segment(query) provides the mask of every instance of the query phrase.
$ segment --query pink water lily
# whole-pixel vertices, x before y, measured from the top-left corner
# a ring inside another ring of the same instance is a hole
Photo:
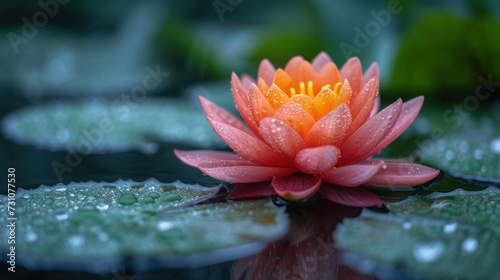
[[[299,56],[292,58],[283,69],[277,69],[267,60],[262,61],[259,68],[257,82],[247,76],[240,78],[233,73],[231,81],[233,97],[243,121],[200,95],[201,105],[211,126],[222,139],[234,152],[200,150],[194,151],[174,151],[178,158],[185,163],[199,169],[205,174],[217,179],[237,184],[229,195],[230,199],[259,197],[277,195],[288,201],[302,200],[319,192],[326,198],[338,203],[354,206],[372,206],[382,202],[380,198],[362,186],[413,186],[421,184],[437,176],[439,171],[419,164],[372,158],[401,134],[415,119],[425,99],[420,96],[403,103],[400,98],[378,113],[379,102],[378,91],[379,85],[377,64],[373,63],[363,75],[360,61],[356,57],[349,59],[340,70],[323,51],[310,63]]]

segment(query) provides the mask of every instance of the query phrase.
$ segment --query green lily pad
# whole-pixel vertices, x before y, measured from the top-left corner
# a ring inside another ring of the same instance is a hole
[[[434,278],[487,279],[497,279],[500,275],[496,261],[500,256],[500,192],[497,188],[491,187],[482,191],[472,192],[461,190],[445,193],[435,193],[428,196],[414,196],[398,203],[388,203],[388,208],[397,214],[381,214],[364,211],[360,217],[345,220],[335,233],[337,244],[348,252],[346,259],[352,265],[364,259],[363,271],[369,273],[375,273],[381,278],[393,274],[401,267],[410,273],[404,277],[417,278],[423,276]]]
[[[464,121],[462,125],[455,130],[447,129],[442,136],[432,139],[428,139],[420,143],[418,152],[423,161],[442,169],[454,176],[470,179],[491,182],[500,182],[500,132],[498,129],[498,116],[494,118],[483,118],[480,122],[470,121]]]
[[[499,188],[491,187],[483,191],[473,192],[461,190],[457,190],[447,193],[434,193],[427,196],[413,196],[401,202],[393,203],[388,203],[387,206],[392,212],[411,215],[419,215],[445,219],[453,221],[483,226],[500,233],[500,193]]]
[[[4,134],[19,143],[32,145],[51,150],[66,150],[73,153],[85,154],[97,154],[122,152],[132,150],[137,150],[147,153],[152,153],[156,151],[158,142],[184,143],[190,145],[201,147],[207,147],[220,144],[220,140],[207,122],[202,110],[179,100],[163,99],[130,100],[126,101],[119,99],[109,101],[102,99],[91,99],[83,102],[57,102],[23,108],[6,116],[2,124]]]
[[[165,184],[152,179],[143,182],[121,181],[110,183],[74,183],[52,187],[42,186],[35,190],[17,190],[14,215],[9,216],[7,206],[8,196],[0,196],[2,220],[10,222],[9,218],[15,217],[16,247],[16,263],[29,269],[65,269],[104,273],[120,268],[125,257],[132,258],[133,269],[139,271],[165,267],[183,267],[209,264],[255,253],[284,234],[289,225],[283,208],[277,207],[268,200],[209,204],[186,206],[208,199],[218,192],[221,186],[209,188],[198,185],[188,185],[178,182]],[[10,232],[6,227],[0,233],[0,238],[7,240]],[[8,245],[5,241],[0,247],[3,252],[8,251]]]

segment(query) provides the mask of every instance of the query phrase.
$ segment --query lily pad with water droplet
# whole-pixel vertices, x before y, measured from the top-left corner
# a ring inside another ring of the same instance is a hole
[[[498,123],[500,116],[492,118],[483,118],[480,122],[466,121],[455,130],[451,129],[453,126],[443,129],[439,128],[442,136],[425,140],[419,143],[419,148],[418,153],[424,161],[441,169],[446,171],[452,175],[468,179],[483,181],[500,183],[500,132],[498,129]]]
[[[446,279],[496,279],[500,276],[497,261],[500,257],[500,234],[482,227],[460,223],[448,223],[443,220],[437,220],[414,216],[377,214],[364,211],[360,217],[346,220],[336,231],[335,236],[338,245],[343,249],[347,250],[344,256],[345,261],[350,265],[359,269],[363,272],[377,275],[381,279],[428,279]]]
[[[448,220],[481,226],[485,226],[490,230],[500,233],[500,190],[494,186],[481,191],[466,191],[458,189],[454,191],[446,193],[433,193],[427,196],[413,196],[401,202],[393,203],[388,203],[387,206],[393,212],[402,214],[427,216],[435,218],[442,218]]]
[[[209,198],[219,191],[220,187],[205,187],[177,182],[166,184],[151,179],[143,182],[121,181],[110,183],[72,183],[67,185],[43,186],[34,190],[19,190],[16,194],[15,216],[16,232],[16,263],[29,269],[59,269],[82,270],[99,273],[106,273],[121,267],[124,258],[130,258],[134,270],[139,271],[169,267],[191,267],[219,262],[255,253],[284,234],[289,224],[283,209],[276,206],[268,200],[192,205]],[[0,196],[1,219],[8,221],[7,196]],[[7,227],[0,232],[0,238],[7,240],[10,233]],[[1,251],[8,251],[8,243],[0,243]]]
[[[202,110],[180,100],[156,98],[127,103],[119,99],[114,100],[92,99],[80,102],[66,102],[60,101],[46,104],[27,107],[14,112],[5,117],[2,124],[4,134],[19,143],[32,145],[51,150],[65,150],[83,155],[121,152],[133,150],[138,150],[148,154],[156,151],[159,142],[181,143],[201,147],[208,147],[221,144],[220,140],[207,122]]]
[[[499,188],[491,187],[485,190],[474,192],[461,190],[445,193],[434,193],[428,196],[413,196],[401,202],[387,204],[388,208],[397,214],[383,215],[365,211],[360,217],[346,220],[335,233],[336,242],[346,251],[346,261],[352,265],[363,264],[361,268],[364,272],[377,274],[381,279],[398,279],[394,276],[401,272],[401,266],[405,272],[404,277],[419,279],[423,276],[433,278],[486,279],[498,279],[500,275],[496,262],[500,257],[500,194]]]

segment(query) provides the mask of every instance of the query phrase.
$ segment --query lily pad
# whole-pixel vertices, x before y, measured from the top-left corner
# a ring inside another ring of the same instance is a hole
[[[488,227],[489,230],[493,230],[500,233],[500,192],[498,188],[490,187],[483,191],[471,192],[472,191],[457,190],[447,193],[434,193],[427,196],[414,196],[410,197],[404,201],[395,203],[388,203],[387,206],[392,212],[411,215],[419,215],[446,219],[450,221],[454,221]]]
[[[144,182],[122,181],[111,183],[74,183],[50,187],[42,186],[35,190],[20,190],[16,192],[14,210],[7,208],[8,196],[0,196],[2,220],[15,222],[16,240],[16,263],[29,269],[65,269],[104,273],[120,268],[125,257],[132,258],[133,269],[139,271],[167,267],[187,267],[210,264],[255,253],[284,234],[289,224],[283,209],[278,207],[268,200],[206,204],[182,207],[211,198],[221,187],[208,188],[197,185],[187,185],[180,182],[165,184],[151,179]],[[4,229],[0,234],[2,239],[7,240],[10,233],[9,229]],[[0,246],[2,251],[8,251],[7,241]],[[7,215],[12,210],[14,215]]]
[[[424,161],[446,171],[452,175],[468,179],[492,182],[500,182],[500,132],[498,129],[498,120],[489,118],[484,118],[478,123],[470,121],[465,122],[459,130],[449,131],[442,137],[434,139],[429,139],[421,143],[419,153]]]
[[[401,275],[401,267],[406,271],[403,277],[419,279],[424,276],[434,278],[487,279],[498,279],[500,275],[496,261],[500,256],[500,221],[498,213],[500,213],[500,191],[496,188],[492,187],[483,191],[471,192],[460,190],[444,194],[433,194],[429,196],[415,196],[401,202],[387,204],[389,209],[399,214],[381,214],[365,211],[357,218],[345,220],[335,233],[335,238],[340,247],[346,251],[345,258],[347,263],[354,265],[362,263],[361,270],[366,273],[373,273],[382,279],[395,279],[398,270]]]
[[[57,102],[23,108],[8,115],[3,120],[2,127],[5,135],[19,143],[32,145],[51,150],[66,150],[73,153],[85,154],[97,154],[122,152],[132,150],[137,150],[147,153],[152,153],[156,151],[158,142],[166,142],[183,143],[199,147],[207,147],[220,144],[220,140],[209,125],[202,111],[179,100],[165,99],[152,99],[131,101],[95,99],[80,102]]]

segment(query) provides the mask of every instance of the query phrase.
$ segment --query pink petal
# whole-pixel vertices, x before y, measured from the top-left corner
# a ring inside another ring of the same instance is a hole
[[[404,132],[415,119],[417,116],[422,106],[424,100],[424,96],[420,96],[403,103],[402,107],[401,112],[397,120],[387,137],[382,140],[375,148],[374,153],[378,153],[384,148],[391,143]]]
[[[364,161],[353,164],[337,167],[333,169],[322,174],[323,181],[333,184],[346,187],[355,187],[367,183],[371,178],[377,174],[384,164],[384,160],[374,160],[372,161]]]
[[[304,59],[302,56],[296,56],[292,58],[287,62],[287,63],[284,68],[284,71],[288,73],[289,73],[295,69]]]
[[[291,162],[286,160],[275,152],[275,151],[260,139],[255,137],[229,125],[207,117],[208,120],[214,130],[219,136],[236,154],[245,159],[260,165],[273,166],[292,166]]]
[[[318,73],[322,70],[325,65],[332,61],[330,57],[326,52],[322,51],[312,60],[312,63],[311,63],[316,72]]]
[[[245,74],[243,74],[241,78],[241,82],[244,89],[247,90],[248,90],[251,84],[255,84],[255,80],[251,77]]]
[[[369,207],[377,205],[383,203],[383,202],[378,196],[363,188],[348,188],[323,184],[319,192],[327,199],[337,203],[349,206],[360,207]]]
[[[369,180],[366,184],[378,186],[414,186],[422,184],[436,177],[441,171],[422,165],[413,163],[392,161],[385,161],[385,168],[380,169],[378,173]]]
[[[318,174],[332,168],[335,164],[339,158],[340,152],[338,148],[334,146],[319,146],[321,147],[307,148],[302,150],[298,152],[295,161],[295,166],[301,171],[307,174]]]
[[[270,181],[264,181],[266,182],[250,183],[240,183],[236,184],[229,194],[227,198],[231,200],[236,199],[246,199],[251,198],[268,197],[276,194],[272,186]]]
[[[228,160],[238,160],[240,159],[238,155],[234,153],[230,152],[216,151],[205,150],[187,151],[174,150],[174,153],[180,160],[186,164],[197,168],[200,163],[209,161]]]
[[[221,107],[210,101],[202,96],[199,96],[200,103],[203,110],[206,116],[217,121],[236,128],[242,131],[251,135],[255,135],[244,123]]]
[[[279,119],[272,117],[263,119],[260,123],[260,132],[265,141],[282,155],[290,160],[294,160],[296,155],[299,151],[305,147],[305,142],[297,132],[291,127],[283,121]],[[262,152],[252,151],[254,153],[260,153]]]
[[[248,96],[249,96],[251,108],[254,119],[257,123],[264,118],[272,116],[274,114],[274,110],[268,101],[263,95],[255,84],[252,84],[249,89]]]
[[[362,69],[360,60],[356,57],[352,57],[344,64],[340,70],[340,75],[342,82],[345,78],[346,79],[350,82],[353,92],[354,96],[357,96],[361,89],[362,85],[361,86],[362,80]]]
[[[321,185],[321,179],[322,178],[318,177],[295,175],[284,177],[277,176],[273,178],[272,183],[274,189],[279,196],[287,200],[292,201],[300,200],[308,197],[312,195],[318,191]]]
[[[352,134],[355,130],[361,126],[369,117],[373,109],[376,98],[378,94],[379,82],[377,78],[371,78],[355,98],[351,98],[351,102],[350,106],[351,114],[353,118],[353,126],[349,129],[348,135]]]
[[[231,88],[236,106],[236,108],[239,112],[246,124],[251,128],[253,132],[258,133],[258,126],[253,117],[249,101],[247,90],[243,86],[240,81],[237,75],[233,71],[231,78]]]
[[[398,100],[367,121],[355,132],[346,140],[340,148],[342,154],[340,159],[338,165],[344,165],[368,158],[374,153],[373,151],[380,141],[382,141],[388,134],[397,120],[399,116],[402,106],[402,102],[400,98]]]
[[[199,164],[198,167],[202,172],[211,177],[224,181],[235,183],[251,183],[271,180],[275,176],[286,176],[294,173],[298,170],[294,168],[286,168],[262,166],[256,165],[245,160],[222,160],[218,161],[204,162]]]
[[[374,105],[369,117],[370,118],[376,115],[377,114],[380,107],[381,100],[380,95],[377,95],[376,99],[375,100]]]
[[[336,146],[343,140],[346,132],[351,124],[351,117],[349,109],[346,104],[341,104],[334,109],[319,120],[315,123],[309,132],[305,139],[309,146],[317,146],[332,145]]]
[[[273,83],[274,75],[276,71],[275,67],[272,64],[269,60],[265,59],[260,63],[260,65],[258,71],[258,77],[264,79],[264,81],[268,84],[266,85],[270,85]]]
[[[376,77],[379,79],[379,71],[378,64],[375,62],[371,64],[367,71],[366,70],[363,76],[363,85],[365,85],[371,78]]]
[[[305,137],[315,123],[315,119],[303,108],[298,103],[292,102],[288,102],[279,107],[274,113],[274,117],[284,121],[297,132],[301,136]],[[306,96],[303,97],[307,98]]]

